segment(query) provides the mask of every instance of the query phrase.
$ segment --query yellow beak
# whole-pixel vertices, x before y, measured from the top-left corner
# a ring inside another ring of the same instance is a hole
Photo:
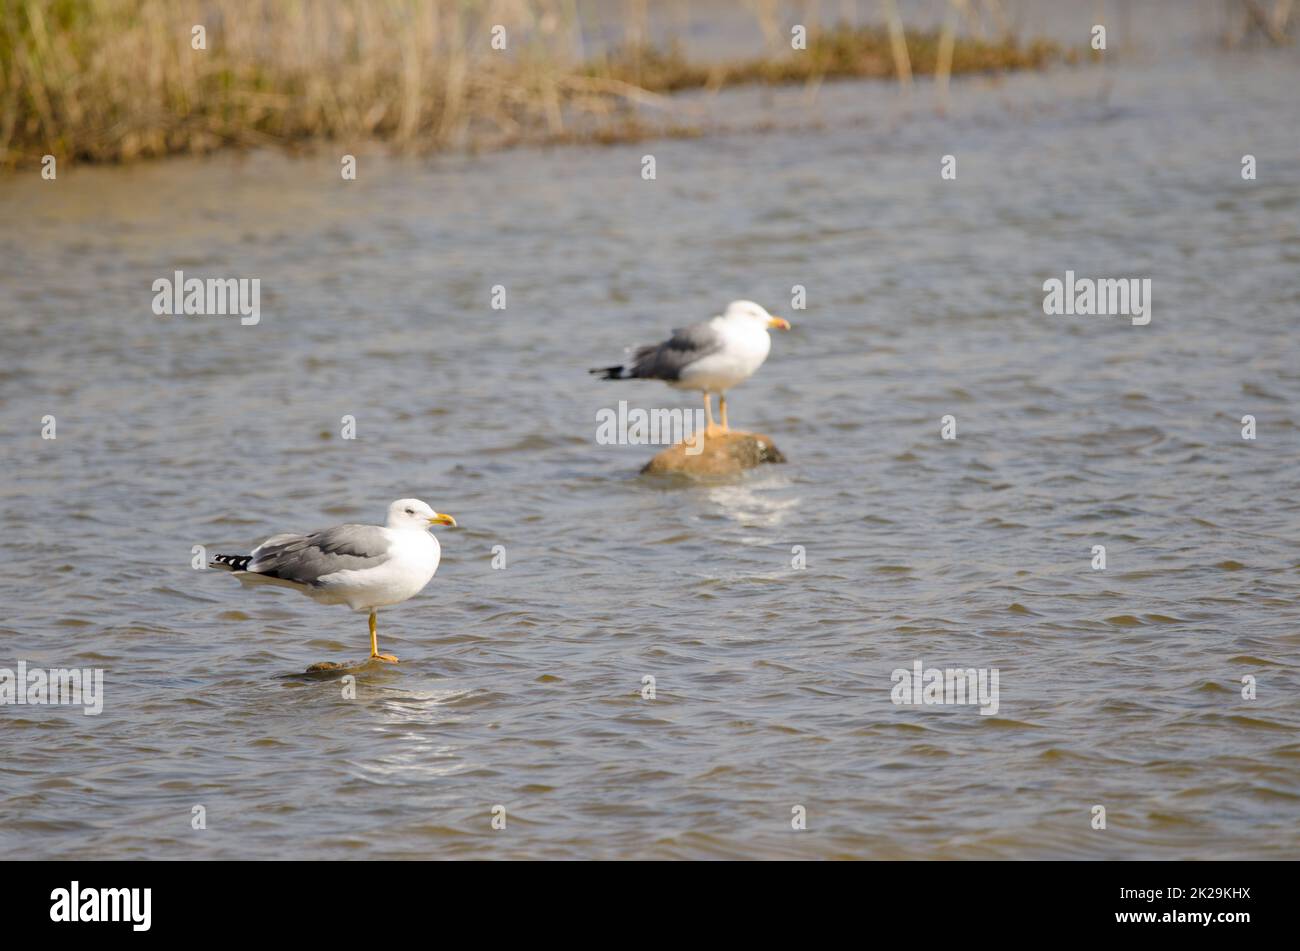
[[[437,513],[428,520],[430,525],[437,524],[453,527],[457,527],[457,522],[451,515],[442,513]]]
[[[767,327],[774,329],[789,330],[791,326],[788,321],[780,317],[772,316]]]

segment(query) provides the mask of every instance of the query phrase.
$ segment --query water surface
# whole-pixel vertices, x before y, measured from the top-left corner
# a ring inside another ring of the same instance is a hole
[[[362,152],[359,181],[341,182],[336,157],[231,156],[13,178],[0,184],[0,314],[3,318],[0,665],[105,667],[106,710],[96,718],[68,708],[0,708],[0,842],[6,853],[64,857],[444,857],[1297,858],[1298,535],[1300,176],[1295,52],[1223,53],[1191,43],[1100,67],[955,84],[951,117],[935,118],[923,83],[908,110],[888,83],[827,84],[810,103],[803,90],[738,91],[712,103],[736,128],[707,138],[418,161]],[[759,374],[732,395],[732,424],[770,433],[791,461],[728,483],[693,486],[637,478],[649,449],[595,445],[596,411],[617,404],[694,407],[694,398],[651,385],[597,384],[584,371],[736,298],[753,297],[794,321]],[[192,545],[239,552],[272,532],[378,519],[398,496],[417,496],[456,516],[436,579],[417,599],[380,614],[381,644],[404,662],[360,672],[352,701],[336,679],[299,676],[310,663],[365,655],[365,617],[190,568]],[[1064,273],[1153,279],[1152,323],[1043,316],[1041,284]],[[154,317],[150,283],[174,272],[262,279],[262,320]],[[892,705],[890,672],[914,663],[1000,670],[1000,711]],[[940,155],[957,155],[958,180],[939,180]],[[1258,156],[1259,180],[1240,180],[1242,154]],[[789,311],[792,285],[807,287],[808,309]],[[657,156],[657,181],[639,178],[645,153]],[[807,831],[790,829],[792,806],[807,808]],[[943,415],[956,416],[958,439],[939,438]],[[1090,828],[1093,805],[1106,805],[1108,829]],[[57,417],[57,440],[39,438],[44,415]],[[1244,675],[1258,678],[1258,700],[1241,699]],[[1244,414],[1257,418],[1257,440],[1240,438]],[[339,438],[342,416],[356,417],[356,440]],[[508,289],[504,312],[488,306],[496,284]],[[1107,570],[1090,568],[1096,544],[1107,546]],[[507,829],[491,829],[494,805],[506,806]]]

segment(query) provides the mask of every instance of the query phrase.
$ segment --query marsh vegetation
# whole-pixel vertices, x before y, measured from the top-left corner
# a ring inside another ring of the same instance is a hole
[[[700,132],[690,119],[673,115],[668,94],[754,83],[818,83],[826,79],[968,73],[1042,68],[1065,54],[1055,44],[1041,40],[1022,41],[1007,31],[983,38],[948,31],[912,32],[895,21],[882,26],[810,25],[802,49],[794,49],[789,25],[762,24],[770,42],[765,54],[703,63],[672,43],[650,43],[643,7],[628,5],[621,41],[597,49],[571,3],[559,0],[477,3],[341,0],[327,4],[246,0],[21,0],[0,11],[0,166],[31,165],[47,154],[84,161],[117,162],[236,146],[382,141],[402,151],[432,151],[560,140],[624,141],[647,134],[646,107],[656,112],[655,135]],[[202,48],[196,49],[195,26],[202,26]]]

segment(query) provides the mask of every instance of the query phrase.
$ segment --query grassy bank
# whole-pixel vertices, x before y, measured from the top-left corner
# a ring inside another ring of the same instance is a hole
[[[939,32],[891,35],[890,30],[841,26],[810,32],[806,50],[789,49],[737,62],[698,64],[675,48],[657,49],[636,41],[594,57],[586,56],[572,0],[489,0],[445,3],[422,0],[275,0],[13,0],[0,6],[0,167],[35,164],[44,153],[83,161],[112,162],[237,146],[380,140],[404,150],[437,150],[580,138],[612,142],[645,134],[640,114],[648,104],[672,109],[662,94],[746,83],[797,83],[833,78],[1040,68],[1063,54],[1051,43],[954,37],[946,44]],[[492,49],[492,27],[505,26],[506,50]],[[192,49],[192,27],[206,28],[206,50]],[[661,132],[688,132],[690,127],[670,121],[658,127]]]
[[[782,84],[841,78],[897,78],[899,67],[893,53],[889,31],[882,27],[853,27],[841,25],[809,36],[807,49],[728,63],[704,64],[690,62],[676,46],[663,51],[648,46],[630,51],[621,49],[584,67],[587,75],[615,78],[652,92],[668,93],[700,88],[714,88],[753,83]],[[1065,57],[1058,45],[1044,40],[1023,44],[1013,37],[991,41],[954,37],[950,70],[954,76],[965,73],[1039,69]],[[905,31],[908,69],[919,76],[936,74],[941,58],[941,33]]]

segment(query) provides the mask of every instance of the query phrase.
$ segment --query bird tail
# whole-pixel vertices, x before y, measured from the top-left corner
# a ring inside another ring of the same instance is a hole
[[[234,572],[245,571],[252,560],[251,555],[235,555],[215,554],[208,567]]]
[[[603,374],[599,378],[603,380],[618,380],[630,378],[631,375],[625,365],[620,364],[613,366],[601,368],[593,368],[588,371],[592,374]]]
[[[213,557],[208,567],[233,573],[243,587],[252,587],[266,584],[302,591],[308,590],[310,586],[290,579],[283,579],[271,574],[247,570],[253,559],[253,555],[228,555],[218,554]]]

